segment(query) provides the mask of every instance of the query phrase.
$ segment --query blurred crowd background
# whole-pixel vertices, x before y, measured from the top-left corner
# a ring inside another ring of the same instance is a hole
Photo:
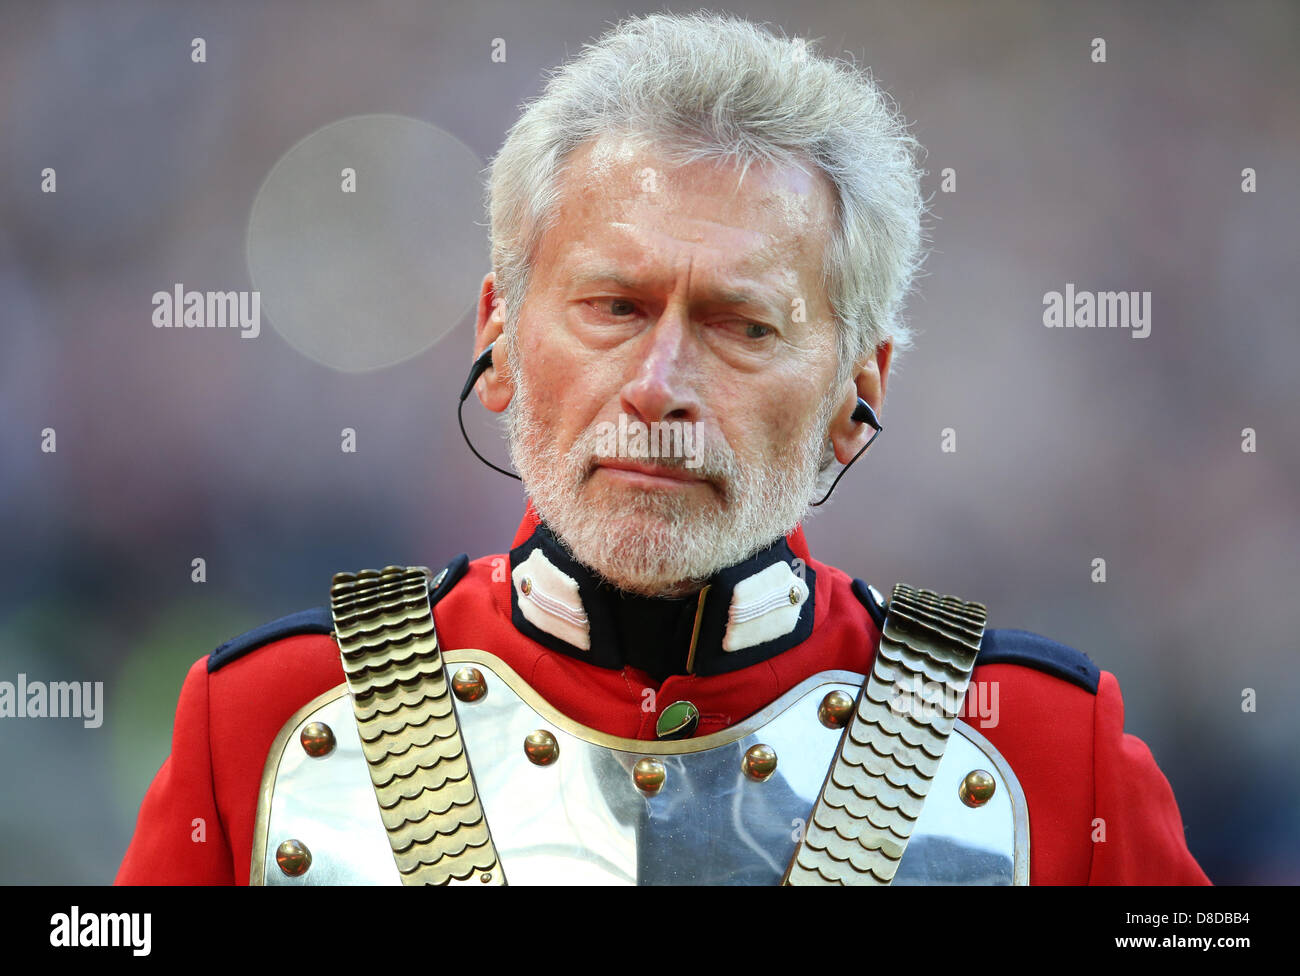
[[[855,57],[894,95],[926,150],[933,250],[908,313],[919,340],[890,381],[881,438],[806,528],[813,555],[888,591],[899,580],[986,602],[992,626],[1032,629],[1083,650],[1121,680],[1129,731],[1145,739],[1175,789],[1192,851],[1218,884],[1300,881],[1300,786],[1296,742],[1300,442],[1297,437],[1300,7],[1292,3],[962,3],[821,1],[809,4],[733,3],[725,8]],[[480,465],[461,442],[453,407],[470,362],[476,278],[489,269],[482,213],[439,229],[478,270],[448,281],[435,254],[410,255],[442,292],[429,313],[427,345],[389,368],[350,373],[305,356],[279,334],[270,307],[253,342],[228,331],[154,329],[150,296],[173,286],[250,290],[249,214],[268,174],[301,139],[342,118],[380,113],[428,122],[486,164],[546,73],[621,16],[659,8],[601,2],[276,3],[4,3],[0,66],[0,679],[104,681],[105,722],[0,719],[0,883],[108,883],[116,872],[146,787],[168,752],[173,709],[186,667],[226,639],[276,616],[326,603],[331,573],[394,563],[430,565],[507,550],[524,506],[520,485]],[[1152,334],[1043,328],[1042,296],[1070,282],[1080,289],[1151,291]],[[465,413],[477,446],[500,464],[506,456],[497,421],[472,398]],[[341,428],[358,430],[358,453],[340,452]],[[43,168],[57,170],[57,194],[39,192]],[[956,193],[940,193],[941,170],[956,170]],[[190,581],[194,557],[207,560],[207,582]],[[45,427],[57,430],[57,452],[39,450]],[[941,430],[956,430],[957,452],[940,451]],[[1106,39],[1106,63],[1091,61],[1092,38]],[[1241,192],[1244,168],[1257,171],[1257,193]],[[190,60],[194,37],[206,40],[206,63]],[[1094,558],[1106,559],[1107,582],[1092,581]],[[1256,452],[1241,451],[1245,427],[1256,430]]]

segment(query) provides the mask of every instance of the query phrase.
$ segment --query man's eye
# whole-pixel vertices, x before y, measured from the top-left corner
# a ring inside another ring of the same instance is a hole
[[[744,336],[748,339],[757,340],[768,338],[775,331],[772,327],[758,323],[748,322],[742,323]]]
[[[612,299],[599,299],[594,302],[598,310],[606,310],[611,315],[618,317],[624,317],[634,313],[636,306],[631,300],[614,298]]]

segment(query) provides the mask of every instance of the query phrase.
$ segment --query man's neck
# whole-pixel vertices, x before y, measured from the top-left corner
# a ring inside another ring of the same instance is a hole
[[[660,680],[668,674],[718,674],[762,661],[803,640],[812,630],[815,575],[799,530],[733,565],[721,568],[706,581],[691,581],[655,595],[638,594],[610,583],[576,559],[541,520],[526,517],[520,531],[529,534],[511,550],[512,618],[524,634],[553,649],[606,668],[637,667]]]

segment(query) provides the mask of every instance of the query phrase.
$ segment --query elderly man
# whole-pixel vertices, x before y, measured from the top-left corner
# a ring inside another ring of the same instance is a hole
[[[811,557],[799,522],[876,433],[893,353],[908,343],[900,309],[918,263],[922,209],[914,144],[880,92],[861,73],[740,20],[656,15],[622,23],[556,75],[514,126],[491,169],[492,267],[479,296],[472,386],[487,409],[506,413],[511,454],[530,501],[508,553],[454,561],[439,573],[400,567],[335,576],[330,607],[296,614],[230,641],[194,666],[181,693],[172,753],[148,793],[118,881],[273,883],[1203,883],[1169,786],[1143,743],[1125,733],[1118,683],[1079,653],[1027,632],[984,630],[984,607],[899,585],[887,603],[873,587]]]

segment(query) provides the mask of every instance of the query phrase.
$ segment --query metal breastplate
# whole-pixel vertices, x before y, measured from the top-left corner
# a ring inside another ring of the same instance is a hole
[[[865,677],[844,670],[814,675],[747,720],[710,736],[667,742],[621,739],[581,726],[550,706],[501,660],[482,650],[459,649],[440,654],[447,674],[471,666],[482,676],[484,693],[475,700],[454,700],[455,714],[497,863],[471,877],[512,884],[779,884],[803,838],[845,730],[824,725],[818,713],[830,692],[856,697]],[[347,682],[306,705],[283,727],[268,756],[256,821],[250,881],[254,884],[399,884],[403,883],[360,736]],[[1028,810],[1019,783],[1005,760],[981,734],[958,720],[952,730],[892,884],[1028,884]],[[456,842],[458,824],[441,836],[447,858],[464,856],[474,839]],[[968,776],[975,771],[987,772],[979,804],[971,806]],[[770,772],[767,754],[753,750],[766,745],[777,761]],[[441,810],[434,790],[430,817]]]

